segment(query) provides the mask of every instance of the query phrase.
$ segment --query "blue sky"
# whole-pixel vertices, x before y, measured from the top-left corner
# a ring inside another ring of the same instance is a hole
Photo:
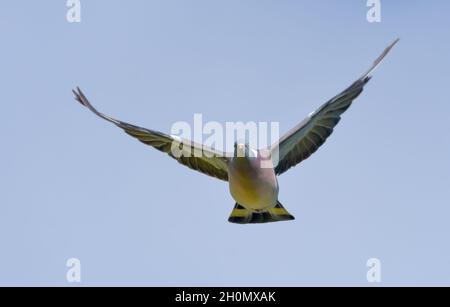
[[[448,88],[450,63],[448,1],[382,1],[382,23],[368,23],[366,1],[235,1],[86,1],[82,1],[82,23],[67,23],[65,1],[1,1],[0,10],[2,117],[1,125],[0,178],[0,285],[66,285],[66,260],[74,257],[81,260],[82,285],[273,285],[366,285],[367,258],[381,259],[383,285],[450,285],[449,214],[450,153]],[[377,71],[363,94],[346,113],[328,142],[306,161],[280,177],[280,201],[297,218],[294,222],[247,226],[230,225],[227,220],[234,204],[226,184],[192,171],[93,116],[74,101],[71,89],[79,85],[99,109],[116,118],[168,133],[174,121],[192,122],[194,113],[202,113],[205,121],[278,121],[283,133],[328,99],[341,91],[365,71],[382,50],[398,36],[402,40]]]

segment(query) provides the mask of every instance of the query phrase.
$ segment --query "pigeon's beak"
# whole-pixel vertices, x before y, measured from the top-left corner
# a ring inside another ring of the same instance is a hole
[[[246,155],[246,148],[245,144],[237,144],[236,147],[236,157],[245,157]]]

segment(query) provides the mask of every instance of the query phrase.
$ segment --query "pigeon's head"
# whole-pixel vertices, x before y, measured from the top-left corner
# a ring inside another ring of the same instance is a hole
[[[257,151],[252,149],[249,144],[248,142],[235,142],[234,145],[234,157],[237,158],[244,158],[242,157],[249,158],[256,158],[257,156]]]

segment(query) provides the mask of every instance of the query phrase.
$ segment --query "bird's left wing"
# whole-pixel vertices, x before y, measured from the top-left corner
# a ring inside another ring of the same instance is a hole
[[[151,130],[126,123],[102,114],[94,108],[79,88],[73,92],[77,101],[89,109],[98,116],[114,124],[125,131],[128,134],[136,138],[143,143],[151,146],[175,159],[180,163],[192,169],[213,177],[226,181],[228,181],[228,158],[224,153],[216,151],[208,147],[186,140],[176,137],[167,135],[157,131]]]
[[[272,157],[278,157],[278,163],[275,168],[277,176],[306,159],[316,151],[326,140],[332,133],[334,128],[340,120],[343,113],[349,108],[353,101],[362,92],[365,85],[370,79],[370,74],[379,64],[399,40],[397,39],[389,46],[384,51],[377,59],[369,70],[360,78],[344,91],[327,102],[320,107],[282,137],[279,142],[272,147]]]

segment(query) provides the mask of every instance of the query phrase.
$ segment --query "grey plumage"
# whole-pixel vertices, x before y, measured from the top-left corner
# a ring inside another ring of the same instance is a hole
[[[326,140],[332,133],[335,127],[339,122],[343,113],[349,108],[352,103],[361,93],[364,87],[371,79],[370,75],[399,40],[397,39],[389,46],[384,51],[373,64],[371,68],[349,87],[324,104],[308,116],[300,123],[283,136],[281,137],[279,142],[272,147],[273,152],[279,151],[278,164],[275,169],[276,174],[279,175],[306,159],[316,151]]]
[[[123,122],[105,115],[99,112],[93,107],[80,88],[73,92],[77,101],[89,109],[98,116],[114,124],[125,131],[129,135],[136,138],[143,143],[167,154],[182,164],[192,169],[213,177],[227,181],[228,179],[227,165],[229,160],[224,153],[212,149],[188,140],[183,139],[177,140],[173,137],[160,132],[140,127]],[[185,154],[179,157],[175,157],[172,152],[172,147],[174,142],[179,142]]]

